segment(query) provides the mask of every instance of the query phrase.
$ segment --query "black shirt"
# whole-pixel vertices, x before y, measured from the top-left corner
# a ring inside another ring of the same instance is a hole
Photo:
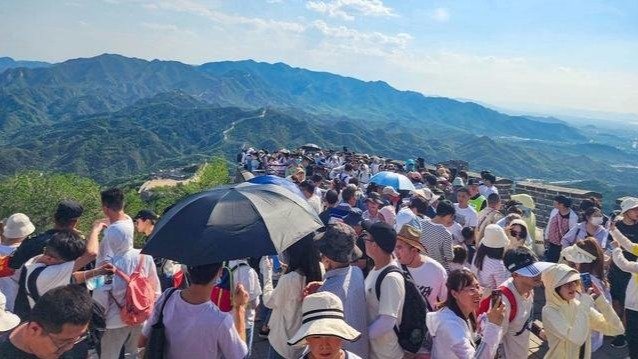
[[[16,270],[21,268],[24,263],[33,257],[42,254],[45,246],[55,233],[61,231],[56,229],[52,229],[33,237],[31,237],[24,240],[16,250],[11,257],[9,264],[11,268]]]
[[[21,350],[12,344],[10,340],[6,340],[5,342],[0,343],[0,358],[23,359],[37,359],[37,356],[25,352]]]
[[[628,225],[621,221],[616,224],[617,229],[626,237],[633,243],[638,243],[638,223],[632,225]],[[623,254],[628,261],[636,261],[638,258],[634,255],[627,251],[623,250]]]

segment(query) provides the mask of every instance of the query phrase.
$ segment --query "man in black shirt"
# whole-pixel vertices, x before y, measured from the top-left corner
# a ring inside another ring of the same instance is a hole
[[[35,358],[50,359],[58,358],[71,349],[78,343],[85,339],[92,314],[92,299],[86,288],[80,285],[67,285],[49,290],[38,300],[32,311],[30,320],[18,326],[9,336],[8,340],[0,344],[0,358],[25,359],[31,359]]]
[[[626,290],[631,274],[623,271],[618,268],[612,260],[608,276],[613,307],[622,319],[624,315],[624,307]],[[638,198],[627,198],[621,204],[621,213],[623,217],[622,221],[616,223],[617,229],[626,237],[634,243],[638,243]],[[628,346],[624,335],[619,335],[612,341],[611,346],[618,348],[623,348]],[[637,257],[623,249],[623,254],[628,261],[636,261]]]
[[[83,208],[78,202],[70,200],[64,200],[58,204],[57,208],[54,214],[54,228],[46,231],[34,237],[28,238],[21,243],[9,260],[9,266],[15,270],[20,269],[24,263],[34,256],[42,254],[45,246],[54,234],[62,230],[75,229],[79,218],[83,212]]]

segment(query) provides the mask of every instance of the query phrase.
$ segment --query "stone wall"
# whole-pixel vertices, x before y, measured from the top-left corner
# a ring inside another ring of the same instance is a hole
[[[518,194],[523,193],[530,195],[534,199],[536,206],[535,212],[538,226],[543,228],[546,226],[549,215],[553,207],[554,197],[561,194],[573,199],[573,207],[577,208],[583,200],[592,197],[603,199],[600,193],[584,190],[570,188],[534,182],[522,181],[514,183],[514,193]]]

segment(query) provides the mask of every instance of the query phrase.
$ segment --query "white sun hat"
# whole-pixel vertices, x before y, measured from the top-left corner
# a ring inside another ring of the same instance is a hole
[[[302,324],[299,329],[288,342],[289,345],[305,345],[305,339],[310,336],[335,336],[348,341],[355,341],[360,338],[361,334],[345,322],[342,302],[335,294],[328,292],[320,292],[306,296],[302,304]]]

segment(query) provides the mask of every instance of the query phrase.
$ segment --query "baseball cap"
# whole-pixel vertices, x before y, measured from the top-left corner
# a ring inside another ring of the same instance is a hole
[[[356,246],[357,235],[353,228],[345,223],[336,222],[326,226],[324,230],[316,234],[314,238],[317,250],[330,259],[336,262],[343,263],[348,263],[360,258],[363,254],[360,249]]]
[[[138,212],[133,219],[135,220],[139,219],[146,220],[151,220],[155,221],[160,218],[159,217],[156,213],[151,210],[147,209],[143,209]]]
[[[56,220],[63,221],[79,218],[83,213],[84,210],[81,204],[75,201],[71,200],[64,200],[59,203],[55,212],[54,217]]]
[[[515,273],[527,277],[536,277],[555,263],[543,262],[539,261],[531,250],[525,247],[521,247],[519,246],[506,252],[503,259],[503,263],[510,273]]]
[[[364,230],[368,232],[371,236],[372,240],[383,250],[387,253],[392,253],[395,247],[397,238],[397,233],[392,226],[384,222],[378,222],[372,223],[368,220],[364,220],[361,224]]]

